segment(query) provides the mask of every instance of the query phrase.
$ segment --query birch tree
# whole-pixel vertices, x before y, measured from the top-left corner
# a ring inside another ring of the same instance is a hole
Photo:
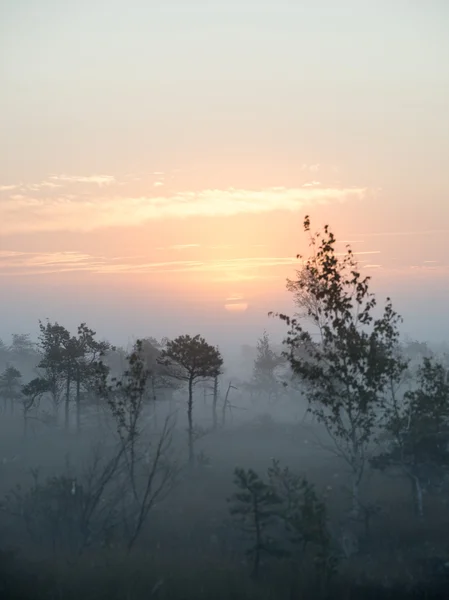
[[[289,282],[289,289],[296,289],[296,301],[301,304],[302,313],[293,318],[283,314],[276,315],[288,325],[288,333],[284,343],[287,348],[284,354],[289,361],[293,371],[301,380],[309,406],[308,410],[323,424],[331,439],[333,451],[346,462],[351,474],[352,511],[355,518],[360,515],[360,486],[367,462],[367,452],[375,434],[383,401],[391,382],[399,378],[405,366],[396,353],[399,337],[398,327],[400,319],[388,297],[379,317],[375,317],[376,299],[370,291],[370,277],[363,277],[349,244],[342,255],[335,250],[336,239],[326,224],[323,233],[311,234],[309,216],[304,219],[304,231],[309,234],[311,255],[306,261],[300,254],[301,267],[295,287]],[[305,328],[312,322],[315,332]]]

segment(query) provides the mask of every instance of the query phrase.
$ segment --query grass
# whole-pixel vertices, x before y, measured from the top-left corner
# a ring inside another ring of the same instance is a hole
[[[273,457],[280,459],[283,465],[305,473],[320,491],[327,489],[327,502],[333,527],[337,531],[348,502],[346,490],[347,479],[341,462],[307,440],[306,430],[292,426],[271,424],[262,432],[249,426],[221,432],[214,436],[207,436],[198,444],[211,459],[211,466],[182,481],[171,496],[153,512],[142,537],[132,553],[128,555],[118,544],[115,548],[91,549],[72,565],[60,553],[44,555],[43,551],[29,542],[22,528],[5,515],[0,516],[1,547],[20,547],[16,552],[3,551],[0,555],[0,600],[104,600],[289,600],[319,597],[319,590],[310,570],[302,571],[295,567],[293,581],[287,561],[271,561],[264,564],[260,581],[251,579],[245,557],[245,544],[231,527],[226,499],[233,492],[232,473],[235,466],[251,467],[262,475]],[[382,512],[373,518],[371,535],[363,554],[343,561],[329,594],[332,599],[353,600],[420,598],[428,600],[448,597],[445,586],[443,596],[428,582],[419,585],[418,561],[427,557],[449,555],[446,533],[449,529],[449,510],[441,498],[426,496],[426,516],[421,520],[415,518],[408,485],[401,479],[388,479],[379,473],[373,473],[364,486],[364,497],[382,506]],[[22,447],[22,461],[1,465],[0,493],[6,493],[15,483],[28,484],[27,467],[44,464],[43,477],[61,472],[64,468],[66,451],[70,451],[72,462],[81,463],[86,455],[89,440],[59,435],[47,439],[42,436]],[[2,434],[3,455],[17,455],[17,434],[10,423]]]

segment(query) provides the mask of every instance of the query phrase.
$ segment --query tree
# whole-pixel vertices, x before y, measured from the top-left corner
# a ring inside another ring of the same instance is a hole
[[[228,500],[231,504],[230,509],[231,515],[239,519],[243,530],[252,537],[252,544],[246,554],[253,559],[252,572],[253,577],[258,577],[261,557],[263,553],[278,556],[283,555],[282,551],[276,544],[273,538],[269,534],[269,528],[277,515],[277,510],[281,500],[272,487],[261,480],[257,473],[250,469],[246,470],[237,467],[234,472],[234,482],[239,491],[233,494]]]
[[[257,355],[254,363],[253,372],[253,382],[258,389],[266,393],[269,399],[278,392],[279,384],[276,378],[275,371],[285,360],[282,356],[279,356],[272,350],[268,333],[264,330],[262,337],[258,340],[257,347]]]
[[[142,355],[142,342],[138,340],[128,358],[128,368],[120,379],[112,378],[112,385],[106,385],[107,373],[104,369],[100,374],[101,382],[100,391],[107,401],[115,422],[120,441],[127,457],[131,487],[135,498],[138,498],[135,472],[137,459],[137,446],[141,433],[141,418],[144,406],[149,377]]]
[[[294,303],[298,309],[296,316],[301,319],[308,320],[315,324],[316,319],[313,315],[319,315],[322,305],[322,300],[318,293],[311,292],[312,286],[317,289],[319,285],[314,272],[303,268],[296,271],[296,281],[288,278],[286,286],[287,290],[294,294]],[[324,291],[324,287],[321,285],[321,291]]]
[[[334,452],[346,461],[351,473],[352,487],[351,493],[353,514],[358,517],[360,512],[360,485],[366,464],[367,451],[375,433],[384,397],[393,381],[397,381],[406,367],[396,352],[399,337],[398,326],[400,319],[388,297],[381,317],[375,318],[376,299],[369,289],[370,277],[362,277],[349,244],[342,258],[335,250],[336,239],[326,224],[323,234],[310,235],[311,257],[303,262],[296,287],[308,301],[303,307],[308,318],[318,329],[318,341],[314,340],[311,333],[303,325],[301,316],[293,318],[280,314],[276,315],[290,327],[284,343],[288,349],[285,353],[295,374],[301,378],[309,405],[309,409],[324,426],[333,441]],[[307,216],[304,221],[304,231],[310,233],[310,220]],[[301,295],[297,295],[297,301],[301,301]]]
[[[14,403],[21,397],[21,380],[22,376],[20,371],[12,366],[10,364],[0,376],[0,397],[2,397],[4,402],[4,409],[6,413],[8,401],[10,406],[10,413],[13,414],[14,410]]]
[[[23,420],[23,432],[25,437],[27,435],[28,429],[29,414],[32,408],[36,408],[43,395],[50,392],[50,386],[48,380],[39,377],[34,379],[22,387],[22,396]]]
[[[180,387],[181,382],[171,377],[170,369],[159,361],[164,345],[164,340],[160,342],[153,337],[148,337],[141,340],[141,350],[149,380],[149,384],[148,388],[151,399],[150,406],[154,423],[157,427],[157,402],[160,396],[171,398],[174,390]]]
[[[143,408],[148,395],[149,373],[145,366],[142,349],[142,340],[137,340],[132,351],[128,357],[128,367],[121,379],[113,378],[110,384],[107,380],[108,371],[99,365],[99,392],[106,399],[115,423],[121,450],[120,455],[123,459],[127,476],[124,494],[131,490],[131,500],[124,508],[123,521],[127,530],[127,546],[130,551],[137,540],[154,504],[169,492],[174,482],[177,471],[176,466],[169,458],[174,422],[173,416],[169,415],[165,420],[161,430],[157,434],[154,442],[144,436],[144,425],[142,421]]]
[[[371,462],[374,467],[383,470],[397,469],[408,478],[411,484],[417,514],[422,517],[424,513],[423,500],[423,489],[425,482],[441,481],[447,473],[447,468],[449,457],[449,384],[446,380],[445,367],[434,359],[425,357],[417,373],[417,381],[414,389],[406,391],[402,396],[396,392],[392,394],[385,406],[385,430],[390,446],[386,451],[373,458]]]
[[[30,338],[30,334],[12,334],[12,342],[8,350],[8,360],[21,371],[24,378],[27,378],[33,374],[39,360],[39,356],[36,349],[36,345]]]
[[[30,334],[12,334],[12,342],[10,348],[10,353],[20,360],[30,356],[35,354],[35,345],[30,338]]]
[[[219,377],[217,373],[214,377],[213,388],[213,395],[212,410],[213,426],[214,432],[217,428],[218,424],[218,420],[217,407],[218,403],[219,381]]]
[[[218,349],[209,344],[199,334],[193,337],[189,335],[182,335],[173,340],[167,341],[166,346],[162,351],[159,359],[159,363],[169,368],[171,377],[188,383],[188,401],[187,405],[188,427],[189,464],[192,466],[194,462],[194,438],[193,415],[193,391],[195,383],[201,379],[214,378],[220,374],[223,363],[223,359]]]
[[[117,377],[121,376],[126,369],[128,352],[122,347],[118,346],[110,349],[103,354],[101,358],[102,361],[112,375],[112,376]]]
[[[238,390],[236,386],[232,384],[232,380],[228,381],[228,385],[223,402],[221,412],[221,428],[224,428],[226,423],[226,414],[228,410],[232,414],[232,406],[230,402],[229,397],[231,389]]]
[[[70,339],[66,347],[67,364],[71,375],[73,377],[76,388],[75,402],[76,408],[76,426],[78,434],[81,429],[81,396],[83,390],[86,393],[93,392],[97,374],[99,368],[107,369],[103,362],[100,368],[100,358],[107,352],[114,349],[109,342],[95,340],[96,332],[88,327],[85,323],[81,323],[77,331],[77,336]]]
[[[52,324],[49,320],[45,325],[40,321],[39,325],[40,329],[39,346],[42,358],[38,366],[44,372],[43,377],[49,382],[55,413],[58,412],[63,387],[65,387],[65,429],[69,430],[70,404],[74,387],[75,392],[76,420],[77,432],[81,430],[81,398],[83,393],[93,393],[97,380],[100,358],[106,352],[113,349],[108,342],[95,340],[96,332],[83,323],[78,328],[76,336],[72,336],[67,329],[56,322]],[[106,365],[102,364],[102,368],[107,369]]]
[[[38,347],[41,359],[38,364],[38,368],[40,372],[40,378],[47,382],[47,388],[52,400],[54,417],[58,417],[59,411],[64,385],[66,385],[66,424],[68,417],[68,406],[70,394],[70,377],[67,375],[70,370],[67,349],[70,343],[70,334],[67,329],[56,322],[53,325],[48,319],[45,325],[42,321],[39,321],[40,334],[38,340]]]
[[[288,540],[287,554],[293,559],[294,576],[296,580],[299,563],[304,559],[308,548],[312,549],[313,555],[313,561],[320,587],[325,592],[331,578],[335,573],[337,565],[337,560],[332,548],[332,541],[328,526],[328,517],[325,503],[318,496],[314,487],[306,478],[294,473],[287,467],[281,469],[279,461],[273,460],[268,472],[269,483],[282,503],[279,513],[284,525]]]
[[[278,558],[289,558],[292,571],[291,591],[292,597],[297,595],[295,588],[298,582],[298,576],[305,574],[298,572],[302,565],[310,567],[310,562],[305,565],[306,552],[311,561],[322,592],[326,592],[330,579],[336,572],[337,562],[329,529],[326,505],[318,496],[313,485],[304,477],[293,472],[287,467],[281,468],[278,460],[273,459],[264,482],[252,469],[246,470],[237,467],[234,472],[234,483],[241,490],[229,499],[231,514],[240,520],[241,528],[252,537],[252,544],[247,553],[253,558],[253,577],[258,575],[262,554]]]
[[[10,352],[9,349],[2,339],[0,337],[0,368],[5,369],[8,365],[8,360]]]

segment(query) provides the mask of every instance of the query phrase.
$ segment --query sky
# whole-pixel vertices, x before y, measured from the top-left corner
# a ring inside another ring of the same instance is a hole
[[[73,330],[81,320],[117,344],[146,334],[157,337],[201,333],[212,343],[228,346],[255,342],[265,327],[276,339],[284,333],[283,325],[267,317],[268,310],[293,312],[292,298],[285,289],[286,277],[294,277],[298,253],[307,253],[307,240],[302,231],[303,216],[310,214],[313,230],[329,223],[342,247],[349,241],[381,301],[388,294],[404,318],[404,334],[437,342],[449,340],[449,40],[449,4],[444,0],[237,0],[76,0],[0,0],[0,337],[7,338],[13,332],[36,332],[38,319],[56,320]]]

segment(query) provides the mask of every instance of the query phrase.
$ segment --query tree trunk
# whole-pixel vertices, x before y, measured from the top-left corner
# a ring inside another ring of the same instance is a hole
[[[98,425],[99,429],[102,425],[102,420],[101,409],[100,398],[99,394],[96,393],[94,396],[96,415]]]
[[[59,399],[58,394],[55,388],[53,388],[52,394],[53,414],[55,424],[58,425],[59,423],[59,403],[60,397]]]
[[[352,488],[351,492],[352,508],[352,514],[353,518],[358,519],[360,515],[360,483],[361,477],[357,469],[352,472]]]
[[[67,431],[69,430],[70,410],[70,392],[71,378],[69,373],[67,376],[66,394],[65,401],[65,430]]]
[[[217,421],[218,423],[217,414],[218,390],[218,378],[217,375],[214,379],[213,400],[213,429],[216,430],[217,428]]]
[[[224,428],[226,423],[226,411],[228,407],[228,401],[230,390],[232,386],[232,382],[230,381],[228,385],[228,387],[223,404],[222,409],[222,414],[221,427]]]
[[[157,409],[157,397],[155,384],[154,377],[151,378],[152,386],[152,401],[151,406],[152,418],[155,430],[159,429],[158,428]]]
[[[187,411],[188,419],[188,435],[189,457],[189,465],[193,467],[194,461],[194,450],[193,427],[193,378],[190,376],[188,384],[188,391],[189,395],[188,400],[188,413]]]
[[[77,433],[79,434],[81,430],[81,417],[80,396],[80,371],[78,367],[77,371],[76,388],[76,423]]]

